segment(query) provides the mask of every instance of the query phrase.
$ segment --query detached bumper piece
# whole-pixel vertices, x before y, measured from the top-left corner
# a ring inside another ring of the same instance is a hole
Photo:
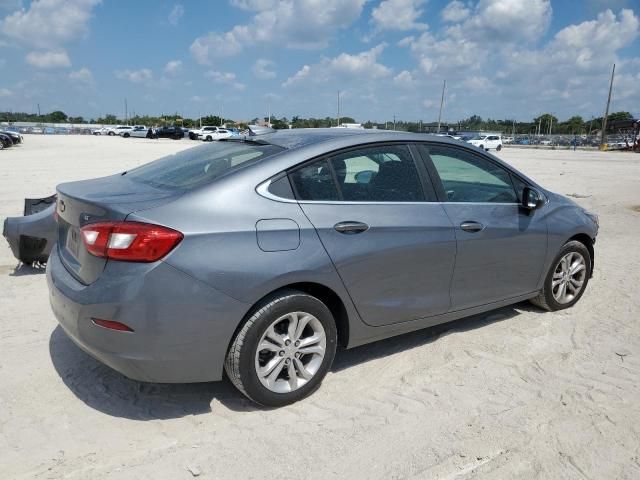
[[[4,220],[3,235],[6,239],[14,256],[24,264],[46,263],[56,238],[56,223],[53,215],[55,207],[56,196],[53,195],[45,198],[33,199],[25,199],[24,212],[24,217],[9,217]]]

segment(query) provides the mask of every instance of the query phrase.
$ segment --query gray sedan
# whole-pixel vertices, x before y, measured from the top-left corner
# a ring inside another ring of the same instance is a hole
[[[593,270],[594,246],[599,220],[568,199],[548,191],[497,158],[477,148],[441,137],[371,130],[319,129],[282,131],[259,136],[229,139],[194,148],[113,176],[57,186],[57,241],[46,267],[52,308],[66,334],[86,352],[130,378],[152,382],[197,382],[221,380],[224,370],[237,389],[259,404],[280,407],[313,393],[329,370],[338,346],[348,348],[527,300],[551,311],[571,307],[583,294]]]

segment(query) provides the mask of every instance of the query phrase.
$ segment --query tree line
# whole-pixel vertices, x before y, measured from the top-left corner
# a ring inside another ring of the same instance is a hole
[[[336,126],[339,121],[335,118],[330,117],[320,118],[305,118],[297,115],[289,119],[287,117],[255,118],[246,123],[238,122],[215,115],[209,115],[194,119],[181,117],[178,113],[158,116],[136,115],[126,119],[110,114],[97,118],[86,119],[81,116],[76,117],[70,116],[61,111],[54,111],[43,115],[21,112],[0,112],[0,121],[15,122],[88,124],[138,124],[150,126],[175,125],[192,128],[202,125],[225,125],[242,129],[246,128],[247,124],[264,123],[270,123],[272,127],[277,129],[298,128],[323,128]],[[587,119],[577,115],[563,121],[548,112],[526,122],[509,119],[484,119],[477,114],[456,122],[443,122],[440,126],[440,131],[493,131],[505,134],[545,134],[549,132],[556,134],[568,134],[579,135],[588,134],[602,129],[603,117]],[[438,127],[437,122],[407,121],[399,120],[380,122],[368,120],[362,123],[365,128],[392,129],[413,132],[435,132]],[[608,122],[633,119],[631,113],[624,111],[609,114]],[[340,123],[357,123],[354,118],[346,116],[340,118]]]

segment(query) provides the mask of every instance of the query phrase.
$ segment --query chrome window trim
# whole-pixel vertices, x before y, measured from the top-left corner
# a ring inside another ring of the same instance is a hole
[[[267,190],[271,183],[271,179],[268,179],[257,186],[255,190],[261,196],[267,199],[283,203],[312,204],[343,205],[395,205],[399,204],[410,205],[436,204],[445,205],[459,205],[463,204],[472,205],[482,205],[497,206],[501,205],[520,206],[520,203],[477,202],[440,202],[436,201],[432,202],[427,201],[415,202],[407,202],[385,201],[380,202],[370,201],[320,201],[304,200],[288,199],[274,195]]]

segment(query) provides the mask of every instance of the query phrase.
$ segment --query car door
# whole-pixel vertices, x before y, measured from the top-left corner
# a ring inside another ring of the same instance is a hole
[[[409,145],[394,144],[355,148],[304,164],[288,174],[301,208],[314,226],[325,249],[330,257],[365,323],[375,326],[407,321],[447,312],[450,307],[449,288],[454,266],[456,243],[453,227],[442,206],[436,202],[433,188],[417,170],[422,169],[425,176],[424,164],[416,164]]]
[[[452,310],[459,310],[516,297],[534,292],[538,283],[546,256],[547,244],[547,226],[543,213],[538,210],[530,211],[522,208],[519,199],[526,184],[522,179],[489,157],[464,148],[438,145],[423,145],[418,148],[427,160],[427,167],[435,181],[435,187],[443,207],[454,226],[457,243],[457,254],[451,289]]]

